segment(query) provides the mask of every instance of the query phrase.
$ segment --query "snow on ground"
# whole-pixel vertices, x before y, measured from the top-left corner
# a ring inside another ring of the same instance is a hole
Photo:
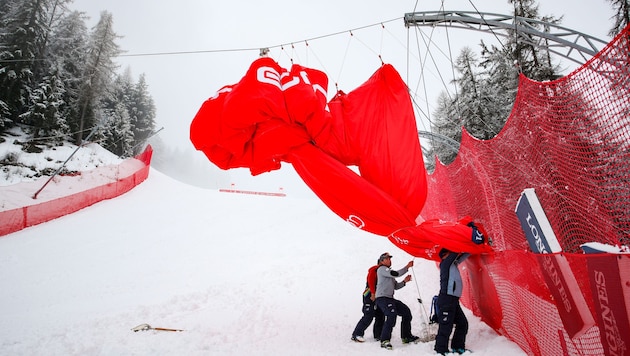
[[[433,355],[433,342],[403,346],[399,337],[399,320],[393,332],[393,352],[381,349],[368,330],[363,345],[350,341],[351,332],[361,316],[361,298],[367,270],[382,252],[394,254],[393,267],[397,269],[413,258],[389,243],[386,238],[366,233],[347,224],[327,209],[319,200],[237,194],[201,189],[180,183],[152,169],[146,181],[121,197],[101,202],[70,215],[8,235],[0,238],[0,355],[351,355],[382,354]],[[417,259],[412,271],[415,280],[396,293],[396,297],[409,305],[414,315],[413,332],[422,336],[424,313],[438,288],[438,274],[434,262]],[[499,335],[466,310],[470,323],[467,347],[474,350],[474,355],[525,355],[515,344]],[[156,327],[183,329],[183,332],[149,331],[132,332],[132,328],[144,322]]]
[[[40,153],[29,153],[24,151],[24,147],[28,146],[27,136],[19,127],[15,127],[0,138],[0,156],[0,211],[10,210],[51,200],[64,196],[71,195],[107,183],[115,182],[121,177],[126,177],[135,172],[144,165],[140,161],[133,159],[122,160],[96,143],[88,143],[77,150],[77,146],[66,142],[62,145],[51,147],[43,145],[36,145],[45,150]],[[50,180],[50,174],[59,173]]]
[[[40,172],[46,168],[54,172],[70,157],[72,158],[65,165],[65,172],[74,172],[78,171],[87,172],[99,166],[117,164],[123,161],[95,143],[90,143],[76,151],[77,146],[66,142],[62,145],[46,149],[41,153],[28,153],[21,149],[27,141],[27,136],[19,126],[8,130],[7,134],[3,136],[5,142],[0,143],[0,161],[2,165],[0,171],[0,186],[5,186],[23,182],[37,181],[40,177]]]

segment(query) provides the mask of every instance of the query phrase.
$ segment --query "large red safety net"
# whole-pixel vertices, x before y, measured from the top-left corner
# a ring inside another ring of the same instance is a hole
[[[432,218],[453,219],[468,213],[484,224],[497,252],[493,254],[473,256],[466,265],[467,290],[463,298],[466,305],[497,331],[514,341],[530,355],[627,355],[630,351],[630,254],[582,254],[579,245],[590,242],[628,246],[630,241],[630,31],[629,26],[595,57],[573,73],[556,81],[539,83],[521,76],[516,100],[511,114],[501,132],[492,140],[478,141],[464,132],[458,157],[448,167],[437,163],[435,172],[428,176],[428,197],[421,215]],[[526,188],[534,188],[562,249],[562,253],[541,255],[532,253],[515,212],[515,208],[520,195]],[[574,278],[578,285],[572,290],[558,282],[563,278]],[[572,305],[568,297],[576,297]]]

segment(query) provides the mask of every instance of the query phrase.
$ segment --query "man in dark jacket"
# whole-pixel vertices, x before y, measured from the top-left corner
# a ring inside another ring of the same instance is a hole
[[[440,289],[437,302],[438,318],[439,323],[435,346],[435,351],[439,354],[445,355],[450,352],[448,347],[449,339],[454,326],[455,329],[451,343],[452,352],[462,354],[466,351],[465,346],[465,341],[468,329],[468,322],[459,302],[462,292],[462,281],[460,272],[458,266],[470,255],[467,253],[456,253],[443,249],[439,253],[441,261],[439,265],[440,273]]]
[[[383,326],[384,320],[384,316],[381,310],[376,306],[375,301],[377,279],[376,272],[379,265],[377,260],[377,265],[372,266],[368,271],[366,279],[366,287],[363,293],[363,316],[357,324],[350,339],[356,342],[364,342],[364,333],[374,319],[373,335],[376,340],[380,340],[380,336]]]

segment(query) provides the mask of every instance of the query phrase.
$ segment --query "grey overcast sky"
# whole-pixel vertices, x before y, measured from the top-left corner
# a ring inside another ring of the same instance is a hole
[[[113,14],[114,30],[121,37],[118,43],[127,56],[118,57],[121,72],[128,66],[135,78],[144,72],[157,109],[157,126],[165,128],[159,135],[167,144],[181,148],[193,149],[188,139],[189,124],[202,103],[224,85],[237,83],[263,47],[271,47],[270,56],[287,69],[292,62],[324,70],[330,78],[329,98],[339,89],[349,92],[368,78],[380,65],[379,54],[385,62],[393,64],[419,96],[419,105],[430,112],[440,91],[445,90],[441,83],[450,81],[452,74],[447,58],[450,51],[455,58],[462,46],[467,45],[477,51],[479,40],[485,35],[476,31],[423,27],[419,29],[433,40],[443,51],[431,50],[442,70],[427,63],[423,83],[419,79],[420,58],[413,57],[426,54],[426,46],[417,42],[416,35],[406,29],[402,19],[405,13],[417,11],[462,10],[504,14],[511,14],[511,8],[507,1],[489,0],[466,1],[462,0],[322,0],[305,2],[292,0],[271,0],[217,1],[181,0],[174,2],[147,0],[73,0],[72,9],[85,12],[90,18],[87,25],[91,28],[98,20],[101,11],[105,10]],[[615,14],[606,0],[539,0],[539,15],[564,16],[562,26],[609,41],[607,33],[612,25],[610,18]],[[576,67],[573,63],[561,62],[567,73]],[[429,130],[425,123],[419,119],[419,129]],[[200,51],[204,53],[164,54],[167,53]]]

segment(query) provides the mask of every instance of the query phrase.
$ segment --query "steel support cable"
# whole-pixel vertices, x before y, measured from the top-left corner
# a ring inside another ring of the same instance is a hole
[[[414,105],[420,113],[424,115],[429,123],[432,124],[427,88],[426,87],[426,81],[424,73],[426,66],[426,61],[429,56],[437,69],[437,66],[430,50],[431,41],[434,29],[433,28],[429,37],[428,42],[424,40],[424,33],[420,29],[416,29],[416,45],[418,53],[420,65],[420,79],[417,83],[415,93],[417,93],[420,83],[422,83],[424,92],[424,97],[426,105],[426,112],[423,111],[416,100],[416,95],[411,96]],[[423,60],[422,51],[418,39],[419,35],[422,39],[426,49],[426,54]],[[409,32],[408,30],[407,60],[408,66],[407,73],[409,73],[409,58],[410,54],[409,47]],[[444,85],[444,82],[438,69],[438,75]],[[432,130],[430,126],[428,130]]]
[[[381,29],[381,47],[379,51],[378,52],[373,49],[369,46],[363,41],[358,37],[354,35],[355,34],[351,32],[351,36],[357,41],[361,44],[367,49],[376,55],[380,58],[381,57],[382,49],[383,31]],[[381,23],[381,28],[384,29],[384,27]]]
[[[483,16],[483,14],[481,13],[473,2],[472,0],[469,0],[469,2],[473,7],[475,10],[475,11],[480,17],[485,25],[488,26],[489,29],[492,34],[495,38],[501,45],[502,48],[505,49],[505,45],[503,43],[497,35],[493,30],[489,23],[488,24]],[[515,23],[516,25],[516,20]]]
[[[337,78],[335,80],[335,84],[336,92],[340,91],[339,90],[339,86],[338,85],[340,77],[344,67],[345,63],[352,39],[353,38],[352,31],[348,31],[350,32],[350,36],[348,40],[344,54],[339,71]]]
[[[428,70],[425,62],[430,58],[433,65],[437,70],[437,76],[442,84],[448,97],[452,99],[452,98],[448,89],[448,84],[446,83],[431,49],[431,45],[435,46],[436,50],[443,55],[450,61],[449,56],[432,40],[434,28],[432,29],[431,34],[428,36],[418,28],[416,34],[416,45],[418,53],[421,54],[422,49],[417,37],[421,37],[426,50],[426,54],[423,61],[421,59],[421,81],[419,81],[416,87],[416,93],[420,84],[422,82],[425,94],[426,112],[425,114],[416,100],[412,95],[412,100],[414,105],[427,119],[432,126],[433,122],[430,113],[430,104],[427,95],[426,81],[424,72]],[[425,40],[425,36],[428,38]]]
[[[379,53],[379,58],[381,59],[381,63],[383,63],[382,55],[383,51],[384,38],[385,32],[385,27],[382,23],[381,26],[381,35]]]
[[[204,54],[211,53],[239,52],[260,51],[260,48],[280,48],[300,42],[312,42],[312,41],[340,35],[349,32],[361,30],[376,26],[382,26],[386,23],[398,21],[404,17],[398,17],[396,18],[384,21],[351,29],[313,37],[297,41],[283,43],[271,46],[248,47],[242,48],[221,49],[207,50],[175,51],[150,52],[125,54],[119,54],[115,57],[142,57],[159,56],[182,55]],[[48,60],[44,58],[35,58],[33,59],[0,59],[0,63],[23,62]]]
[[[429,102],[426,84],[426,75],[425,77],[426,62],[428,58],[431,58],[437,69],[437,67],[434,60],[430,50],[430,38],[432,37],[433,29],[429,38],[429,42],[424,42],[424,33],[418,29],[415,31],[420,32],[420,36],[423,40],[425,47],[426,51],[424,57],[422,56],[420,44],[418,41],[418,33],[416,33],[416,45],[420,59],[420,79],[416,86],[416,94],[421,83],[424,91],[424,98],[426,106],[426,115],[428,120],[431,125],[432,123]],[[438,69],[438,76],[442,76]]]
[[[460,118],[460,126],[463,120],[461,117],[461,110],[459,104],[459,100],[456,98],[459,98],[457,83],[455,80],[456,76],[455,75],[455,67],[453,59],[451,46],[449,32],[447,27],[445,30],[447,40],[448,56],[451,66],[451,74],[454,81],[455,96],[456,100],[455,101],[455,107],[457,114]],[[444,0],[442,0],[442,4],[441,9],[442,11],[444,8]]]
[[[410,82],[409,74],[410,72],[410,53],[409,49],[410,41],[410,34],[408,29],[407,34],[407,39],[406,44],[407,52],[406,50],[407,57],[406,55],[407,67],[407,83],[411,83]],[[416,0],[413,10],[414,14],[417,10],[419,0]],[[409,84],[408,85],[409,88]]]
[[[298,59],[296,60],[301,63],[302,63],[301,58],[300,60],[299,55],[295,47],[294,43],[291,43],[291,63],[293,63],[293,59],[294,57]]]
[[[310,51],[310,52],[314,57],[325,73],[329,73],[329,71],[326,66],[317,54],[313,49],[308,41],[305,41],[305,45],[307,48],[307,52]]]
[[[446,59],[452,64],[452,60],[449,54],[445,53],[440,47],[440,46],[433,41],[434,27],[431,32],[426,41],[425,38],[426,34],[418,29],[417,36],[419,33],[423,41],[423,43],[426,48],[426,54],[427,54],[421,67],[421,76],[425,77],[424,73],[426,69],[426,63],[427,57],[430,57],[434,67],[436,68],[438,72],[437,74],[446,92],[450,99],[452,98],[448,89],[448,85],[445,80],[437,64],[437,62],[431,50],[431,46],[433,45],[439,53],[443,54]],[[417,42],[418,51],[420,54],[420,46]]]
[[[368,45],[357,36],[352,31],[349,31],[350,35],[350,38],[347,44],[346,48],[340,69],[339,73],[336,79],[335,84],[337,91],[339,90],[338,85],[339,80],[341,77],[351,43],[353,39],[364,46],[368,50],[375,54],[378,58],[382,66],[383,63],[382,54],[383,43],[384,39],[385,27],[383,23],[380,23],[381,29],[381,41],[380,45],[381,47],[378,52]]]
[[[52,139],[73,137],[72,136],[74,135],[92,130],[95,126],[91,128],[85,129],[81,131],[69,132],[71,133],[56,135],[52,136],[40,137],[30,139],[30,141],[43,141]]]
[[[430,50],[430,46],[433,45],[437,51],[443,55],[446,59],[450,61],[448,55],[443,51],[441,49],[432,39],[432,35],[428,36],[418,29],[420,35],[423,41],[423,43],[427,49],[427,57],[431,58],[432,63],[437,70],[437,74],[436,75],[440,80],[450,99],[450,93],[448,93],[448,86],[438,67],[437,62],[433,54],[433,51]],[[422,66],[422,74],[424,77],[424,71],[431,71],[426,68],[426,64]],[[417,43],[418,51],[420,50],[420,45],[421,44]],[[428,38],[425,42],[425,37],[426,35]],[[425,56],[425,61],[427,59]]]

